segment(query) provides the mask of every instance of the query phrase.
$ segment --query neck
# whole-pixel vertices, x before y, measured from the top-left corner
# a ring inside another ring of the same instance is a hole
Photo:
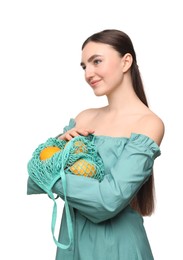
[[[124,111],[129,111],[135,108],[134,104],[141,103],[140,99],[139,99],[134,90],[131,82],[129,81],[127,82],[123,82],[123,84],[114,91],[108,95],[107,94],[108,104],[108,109],[111,111],[121,111],[126,112]]]

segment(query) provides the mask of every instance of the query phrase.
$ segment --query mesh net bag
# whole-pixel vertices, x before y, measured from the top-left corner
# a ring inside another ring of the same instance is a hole
[[[36,150],[33,153],[32,157],[28,163],[28,173],[31,179],[41,188],[45,191],[54,202],[52,217],[52,224],[51,226],[53,238],[57,246],[63,249],[67,249],[71,244],[73,240],[73,231],[71,218],[68,204],[67,200],[66,179],[66,174],[74,174],[80,176],[92,178],[97,179],[100,183],[103,179],[104,175],[104,167],[103,162],[97,151],[93,141],[94,135],[90,135],[86,137],[82,136],[78,136],[74,138],[68,142],[55,138],[50,138],[44,143],[38,146]],[[52,192],[52,188],[55,183],[60,177],[62,179],[62,183],[64,195],[66,213],[66,217],[68,230],[69,240],[69,244],[65,245],[58,242],[54,235],[55,231],[56,220],[57,214],[57,205],[54,196]]]
[[[90,177],[96,179],[100,182],[101,182],[104,176],[104,171],[103,162],[96,150],[96,148],[93,142],[85,137],[79,136],[73,139],[67,144],[66,145],[63,152],[63,160],[65,171],[66,173],[70,173],[86,177]]]
[[[46,192],[47,192],[50,197],[52,197],[53,196],[51,190],[51,189],[54,184],[60,177],[59,172],[62,168],[57,168],[56,162],[60,160],[62,152],[65,146],[66,142],[55,138],[50,138],[44,143],[39,145],[37,149],[34,151],[31,159],[28,163],[28,173],[35,183]],[[49,150],[47,150],[52,148],[53,151],[56,147],[58,150],[55,149],[55,153],[53,153],[51,157],[51,153],[50,151],[50,156],[48,156]],[[46,150],[47,152],[47,159],[46,156]],[[42,152],[45,151],[45,153]]]

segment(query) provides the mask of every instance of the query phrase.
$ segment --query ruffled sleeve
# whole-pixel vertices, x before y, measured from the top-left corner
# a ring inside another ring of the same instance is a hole
[[[67,181],[67,199],[70,206],[79,210],[81,214],[88,218],[91,222],[98,223],[111,218],[116,215],[128,205],[134,196],[141,187],[148,179],[151,174],[155,158],[160,155],[160,150],[157,144],[150,138],[144,135],[133,133],[125,144],[123,149],[115,165],[110,168],[110,175],[109,173],[105,176],[103,181],[100,184],[97,180],[68,174],[66,177]],[[53,192],[63,197],[63,191],[62,182],[60,178],[53,187]]]
[[[71,118],[68,125],[64,127],[63,132],[64,133],[71,129],[75,127],[75,123],[76,124],[74,119],[72,118]]]

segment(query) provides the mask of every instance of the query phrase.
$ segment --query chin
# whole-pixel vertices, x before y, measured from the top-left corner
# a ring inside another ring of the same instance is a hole
[[[106,95],[104,94],[95,94],[95,96],[100,97]]]
[[[106,95],[106,93],[97,91],[94,91],[95,96],[99,97],[102,96]]]

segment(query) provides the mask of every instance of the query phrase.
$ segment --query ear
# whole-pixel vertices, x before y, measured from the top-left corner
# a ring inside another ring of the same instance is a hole
[[[122,71],[123,69],[123,73],[127,72],[130,68],[132,64],[133,60],[132,55],[130,53],[126,53],[122,58],[123,66]]]

